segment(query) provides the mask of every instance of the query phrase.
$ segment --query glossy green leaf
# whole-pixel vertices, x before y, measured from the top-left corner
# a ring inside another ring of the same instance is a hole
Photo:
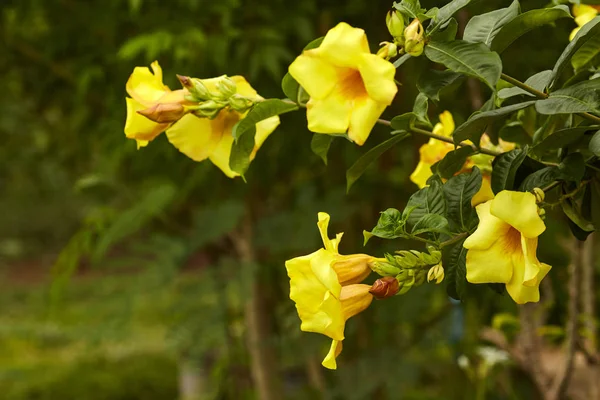
[[[474,153],[473,147],[468,146],[463,146],[465,147],[460,147],[446,154],[443,159],[438,162],[436,166],[436,171],[439,176],[444,179],[448,179],[453,176],[462,169],[468,157]]]
[[[245,133],[251,129],[255,128],[256,123],[257,123],[268,118],[298,109],[298,105],[289,103],[278,99],[268,99],[258,103],[250,110],[246,116],[235,125],[232,130],[232,135],[237,142]]]
[[[298,93],[300,89],[300,84],[287,72],[282,80],[282,90],[286,96],[288,98],[295,102],[299,101],[298,100]]]
[[[482,179],[480,171],[477,167],[473,167],[472,173],[464,173],[451,177],[443,186],[443,190],[446,198],[447,210],[446,216],[450,223],[454,223],[454,228],[459,229],[464,232],[468,231],[476,225],[477,221],[475,210],[471,205],[471,198],[481,189]]]
[[[549,135],[531,149],[531,152],[540,155],[547,151],[559,149],[579,140],[584,134],[587,131],[600,128],[598,127],[577,127],[573,128],[570,128],[558,130]]]
[[[517,171],[525,159],[528,148],[526,147],[521,149],[515,149],[506,153],[504,153],[494,159],[491,181],[491,186],[494,193],[496,194],[503,190],[514,190],[514,183]]]
[[[453,0],[448,3],[439,9],[434,20],[427,30],[430,31],[436,30],[442,27],[455,13],[469,4],[472,0]]]
[[[500,29],[518,15],[520,11],[520,5],[518,0],[514,0],[512,4],[508,7],[472,17],[467,24],[464,31],[463,39],[469,42],[480,42],[489,47]]]
[[[464,239],[442,249],[442,264],[445,269],[445,278],[447,294],[451,297],[457,300],[461,300],[465,297],[467,289],[466,270],[466,259],[467,249],[463,248]]]
[[[430,99],[434,101],[439,101],[441,92],[454,83],[459,81],[463,76],[462,74],[454,72],[450,70],[439,71],[437,70],[429,70],[421,74],[417,82],[417,89],[424,94]]]
[[[430,60],[444,65],[452,71],[474,77],[480,80],[493,90],[500,77],[502,69],[502,63],[498,54],[492,51],[482,43],[471,43],[459,40],[444,42],[430,42],[425,48],[425,54]]]
[[[458,23],[455,18],[451,18],[444,27],[440,30],[431,35],[431,41],[450,41],[455,40],[458,32]]]
[[[459,143],[467,139],[471,140],[475,143],[479,143],[479,139],[487,127],[489,125],[497,120],[507,117],[511,114],[534,104],[535,104],[535,101],[529,101],[504,107],[489,111],[475,113],[465,122],[455,129],[453,136],[455,143]]]
[[[600,33],[600,15],[586,24],[581,28],[573,39],[566,47],[557,61],[554,67],[549,88],[553,89],[561,75],[564,69],[568,66],[571,59],[578,50],[589,42],[595,42],[595,36]]]
[[[405,209],[403,212],[403,217],[407,219],[409,224],[414,226],[425,214],[437,214],[444,215],[446,210],[446,201],[442,187],[442,183],[439,177],[435,178],[435,177],[428,182],[429,186],[423,188],[414,193],[409,199]]]
[[[311,142],[311,149],[313,153],[320,157],[327,166],[327,156],[330,146],[332,142],[335,138],[335,136],[324,134],[314,133]]]
[[[599,129],[593,136],[589,144],[589,149],[595,156],[600,157],[600,130]]]
[[[398,210],[393,208],[389,208],[381,213],[380,217],[376,225],[371,232],[365,231],[364,234],[366,243],[370,237],[374,236],[385,239],[393,239],[405,236],[406,235],[405,228],[406,221]]]
[[[411,135],[406,132],[402,132],[395,135],[384,142],[374,147],[362,156],[348,169],[346,174],[347,186],[347,192],[355,182],[359,179],[370,164],[391,148],[401,141]]]
[[[581,82],[572,86],[552,92],[547,99],[537,101],[535,106],[537,111],[541,114],[546,114],[550,115],[588,112],[595,113],[600,115],[600,78]]]
[[[248,129],[246,129],[241,137],[233,142],[230,155],[229,164],[230,169],[238,173],[243,177],[249,167],[251,161],[250,158],[255,146],[255,139],[256,129],[254,124]]]
[[[552,70],[546,70],[533,75],[527,79],[524,83],[529,86],[538,91],[544,92],[550,80],[552,74]],[[536,96],[520,88],[515,86],[510,88],[501,89],[498,93],[498,97],[501,99],[505,99],[519,95],[526,95],[532,97],[536,97]]]
[[[413,112],[409,112],[395,117],[390,121],[392,129],[400,131],[410,131],[414,124],[417,119],[417,115]]]
[[[524,179],[519,188],[520,191],[530,191],[537,187],[540,188],[544,187],[550,184],[559,178],[560,174],[557,166],[551,166],[539,170],[531,174]]]
[[[561,18],[571,17],[568,6],[563,5],[559,5],[549,8],[532,10],[519,15],[503,26],[492,41],[491,45],[491,49],[500,53],[504,51],[509,46],[517,39],[533,29],[553,22]]]
[[[413,107],[413,113],[416,117],[416,120],[420,122],[429,127],[432,127],[431,123],[428,116],[428,98],[425,94],[419,93],[416,98]]]
[[[448,221],[442,215],[429,213],[422,216],[413,226],[411,232],[412,235],[418,235],[424,233],[444,233],[448,231]]]
[[[600,32],[597,32],[588,39],[575,53],[571,59],[571,63],[576,73],[581,71],[587,68],[600,54]]]

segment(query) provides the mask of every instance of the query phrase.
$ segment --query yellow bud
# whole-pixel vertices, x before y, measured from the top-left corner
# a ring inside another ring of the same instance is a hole
[[[538,211],[538,215],[543,219],[545,215],[546,214],[545,209],[541,208],[539,208]]]
[[[400,39],[403,35],[404,31],[404,19],[402,15],[396,10],[392,10],[387,12],[386,19],[386,23],[388,30],[392,37]]]
[[[151,107],[143,110],[137,111],[137,113],[142,115],[151,120],[158,123],[167,123],[176,122],[184,116],[186,112],[182,104],[176,103],[163,103],[165,104],[158,103]]]
[[[444,270],[443,265],[439,264],[432,267],[430,268],[427,275],[427,281],[430,282],[435,281],[436,285],[442,282],[444,278]]]
[[[254,105],[254,102],[250,99],[245,97],[238,94],[235,94],[229,98],[228,101],[231,108],[232,109],[241,113],[244,113]]]
[[[374,257],[364,254],[354,254],[352,255],[338,256],[332,265],[332,267],[337,275],[339,283],[343,286],[362,282],[371,272],[371,265],[376,261]]]
[[[383,299],[394,296],[398,293],[400,289],[400,285],[398,281],[395,277],[388,276],[376,280],[372,286],[370,292],[375,298],[379,299]]]
[[[409,26],[407,26],[404,32],[405,40],[404,48],[405,52],[409,54],[414,57],[420,56],[423,52],[424,46],[424,31],[422,25],[418,19],[414,19]]]
[[[398,53],[396,44],[388,42],[382,42],[381,41],[380,46],[382,46],[377,53],[378,56],[383,58],[387,60],[396,56]]]
[[[532,192],[535,196],[536,200],[536,204],[537,202],[538,204],[544,201],[545,197],[545,193],[541,188],[535,187]]]

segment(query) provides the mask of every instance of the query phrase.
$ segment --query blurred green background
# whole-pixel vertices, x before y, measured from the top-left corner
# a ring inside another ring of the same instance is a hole
[[[415,137],[381,157],[346,195],[345,171],[362,153],[387,138],[387,129],[377,126],[363,149],[339,138],[333,142],[327,167],[310,149],[311,136],[303,112],[282,115],[282,124],[261,148],[247,175],[247,182],[228,179],[209,162],[195,163],[173,148],[163,135],[141,151],[124,136],[125,83],[133,68],[159,60],[168,86],[178,88],[175,73],[203,78],[227,74],[243,74],[263,97],[283,97],[279,84],[289,64],[306,44],[342,20],[366,30],[374,52],[380,41],[389,40],[384,17],[392,1],[176,0],[2,0],[0,7],[2,96],[0,106],[0,397],[5,400],[259,399],[258,386],[282,399],[472,399],[483,384],[488,399],[533,398],[528,379],[509,363],[495,368],[485,380],[472,379],[456,362],[461,353],[477,363],[478,332],[497,312],[517,313],[510,299],[487,290],[473,292],[476,301],[459,304],[450,303],[442,286],[425,285],[403,296],[377,302],[347,325],[344,351],[334,373],[319,366],[330,344],[326,337],[300,332],[283,261],[316,250],[320,245],[315,215],[322,210],[332,214],[332,233],[345,231],[341,252],[380,254],[400,248],[419,248],[417,243],[372,241],[362,248],[362,230],[374,227],[379,211],[391,207],[402,208],[416,187],[408,180],[424,138]],[[504,54],[505,71],[521,80],[552,65],[566,44],[574,22],[562,20],[523,37]],[[444,109],[452,110],[458,122],[467,119],[475,101],[488,98],[484,88],[461,85],[429,108],[433,120]],[[383,116],[389,118],[412,108],[417,77],[429,65],[422,58],[405,63],[396,77],[402,84],[396,102]],[[543,246],[557,277],[563,275],[567,260],[558,246]],[[507,5],[510,1],[475,1],[459,19]],[[523,0],[523,10],[544,5],[543,1]],[[445,1],[421,1],[426,8]],[[553,45],[532,48],[539,40]],[[551,232],[545,239],[552,245],[556,236]],[[564,230],[563,223],[549,230]]]

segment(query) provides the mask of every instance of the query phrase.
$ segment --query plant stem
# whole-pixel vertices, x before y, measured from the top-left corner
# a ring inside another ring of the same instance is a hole
[[[468,232],[464,232],[457,235],[452,238],[441,243],[439,247],[442,248],[444,247],[452,244],[459,241],[464,238],[468,236],[469,234]]]
[[[545,192],[546,192],[552,189],[560,184],[560,181],[555,181],[542,188],[541,189]]]
[[[534,95],[540,99],[545,99],[549,97],[549,95],[545,93],[541,92],[530,86],[512,77],[502,73],[500,78]],[[590,113],[585,112],[583,113],[577,113],[577,115],[600,124],[600,117],[594,115]]]

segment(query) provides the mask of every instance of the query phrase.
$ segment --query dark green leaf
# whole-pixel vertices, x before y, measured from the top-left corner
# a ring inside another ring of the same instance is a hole
[[[408,201],[405,209],[402,214],[403,218],[407,219],[409,224],[414,226],[417,222],[427,214],[437,214],[444,215],[446,210],[446,203],[442,187],[442,183],[439,177],[432,177],[428,182],[429,186],[421,189],[413,194]]]
[[[466,258],[467,250],[463,246],[465,239],[451,245],[444,247],[442,251],[442,264],[445,269],[445,279],[447,287],[447,294],[451,297],[457,300],[463,299],[466,293],[467,282],[466,277]]]
[[[564,114],[584,112],[590,112],[600,114],[600,78],[586,81],[552,92],[548,98],[536,102],[536,109],[539,113],[552,115],[555,114]]]
[[[298,96],[298,92],[300,88],[299,83],[287,72],[282,81],[282,89],[287,98],[291,99],[292,101],[297,102]]]
[[[392,129],[400,131],[409,131],[413,127],[416,120],[417,116],[414,112],[410,112],[395,117],[390,121]]]
[[[335,136],[324,134],[314,133],[311,142],[311,149],[313,153],[320,157],[327,166],[327,155],[331,144],[335,137]]]
[[[450,41],[455,40],[457,35],[458,29],[458,22],[452,17],[448,22],[446,26],[442,30],[435,33],[431,36],[431,40],[436,41]]]
[[[539,188],[544,187],[548,185],[557,180],[559,176],[559,172],[557,166],[551,166],[539,170],[529,175],[525,179],[521,184],[519,188],[520,191],[530,191],[537,187]]]
[[[456,227],[462,231],[466,232],[473,228],[477,222],[477,217],[471,204],[472,197],[478,192],[481,187],[482,181],[481,173],[477,167],[473,167],[472,172],[459,174],[451,178],[443,185],[443,189],[447,204],[447,211],[446,216],[449,221],[453,222]]]
[[[504,153],[494,159],[492,166],[493,166],[491,181],[491,186],[494,193],[496,194],[503,190],[513,190],[514,183],[516,174],[518,169],[525,159],[528,148],[526,147],[522,149],[515,149],[506,153]]]
[[[304,48],[304,50],[308,50],[316,48],[320,46],[324,39],[324,37],[321,37],[317,38],[308,43]]]
[[[582,216],[581,208],[579,204],[571,199],[568,198],[560,202],[563,211],[565,214],[577,227],[586,232],[593,232],[595,229],[594,224]]]
[[[477,78],[483,82],[493,90],[500,77],[502,69],[502,63],[498,54],[492,51],[482,43],[471,43],[460,40],[445,42],[439,42],[431,41],[425,48],[425,54],[431,61],[443,64],[449,69],[453,71]]]
[[[399,67],[412,57],[411,55],[407,53],[398,58],[393,64],[395,68],[397,68]]]
[[[574,128],[569,128],[556,131],[545,138],[531,149],[531,152],[540,155],[547,151],[562,148],[578,140],[588,130],[598,129],[598,127],[576,127]]]
[[[426,214],[414,224],[410,233],[415,236],[420,234],[429,232],[438,233],[442,233],[447,232],[448,225],[448,221],[442,215],[436,214]]]
[[[419,93],[416,98],[413,108],[413,112],[417,120],[422,123],[431,127],[431,123],[427,114],[428,110],[428,99],[425,94]]]
[[[502,27],[518,15],[520,11],[520,6],[518,0],[514,0],[512,4],[508,7],[472,17],[467,24],[464,31],[463,39],[469,42],[479,42],[483,43],[489,47],[495,37]]]
[[[424,94],[430,99],[434,101],[439,101],[440,97],[440,92],[445,88],[462,78],[462,74],[454,72],[450,70],[439,71],[437,70],[430,70],[421,74],[417,82],[417,87],[420,92]]]
[[[600,130],[593,135],[593,136],[589,144],[589,149],[592,153],[598,157],[600,157]]]
[[[582,154],[578,152],[569,154],[560,164],[558,168],[560,173],[561,180],[577,182],[578,183],[583,179],[585,172],[586,167],[584,158]]]
[[[595,41],[595,37],[600,31],[600,17],[596,17],[591,21],[582,26],[572,41],[570,41],[557,61],[554,67],[549,88],[552,89],[561,75],[563,70],[569,65],[569,62],[575,53],[583,46],[591,41]]]
[[[504,51],[511,44],[517,39],[526,33],[535,28],[551,23],[560,18],[571,17],[568,6],[563,5],[559,5],[551,8],[535,9],[519,15],[504,25],[496,35],[491,44],[491,49],[500,53]]]
[[[541,92],[544,92],[546,87],[549,83],[552,72],[551,70],[546,70],[533,75],[525,81],[525,84]],[[536,96],[518,87],[512,87],[510,88],[501,89],[498,93],[498,97],[501,99],[506,99],[514,96],[521,95],[526,95],[532,97]]]
[[[458,11],[469,4],[471,0],[453,0],[439,9],[436,16],[434,21],[429,25],[427,30],[430,31],[437,29],[442,26]]]
[[[288,103],[278,99],[268,99],[258,103],[249,111],[247,115],[234,126],[232,130],[232,135],[237,142],[246,132],[255,127],[257,123],[268,118],[298,109],[297,105]]]
[[[571,63],[576,73],[581,71],[585,69],[600,54],[600,32],[598,32],[590,37],[576,52],[571,59]]]
[[[385,152],[401,141],[410,136],[408,133],[404,132],[395,135],[391,138],[371,149],[357,160],[347,171],[346,175],[347,185],[347,190],[348,192],[354,182],[359,179],[369,165],[378,158]]]
[[[439,176],[444,179],[448,179],[453,176],[462,169],[468,157],[474,153],[473,147],[467,146],[463,146],[465,147],[460,147],[446,154],[445,156],[437,165],[436,171]]]
[[[255,146],[255,141],[256,129],[254,124],[250,129],[245,130],[243,135],[238,140],[234,140],[231,150],[229,162],[229,166],[231,170],[239,174],[243,177],[245,174],[251,162],[250,158]]]
[[[501,118],[507,117],[514,112],[525,108],[535,103],[535,101],[529,101],[508,106],[489,111],[474,113],[466,122],[461,125],[454,131],[453,136],[455,143],[459,143],[464,140],[470,139],[475,143],[479,143],[480,136],[491,123]]]
[[[365,232],[365,244],[370,236],[374,236],[385,239],[393,239],[405,236],[405,225],[406,221],[403,219],[401,213],[396,209],[390,208],[381,213],[381,214],[377,224],[371,232]]]

